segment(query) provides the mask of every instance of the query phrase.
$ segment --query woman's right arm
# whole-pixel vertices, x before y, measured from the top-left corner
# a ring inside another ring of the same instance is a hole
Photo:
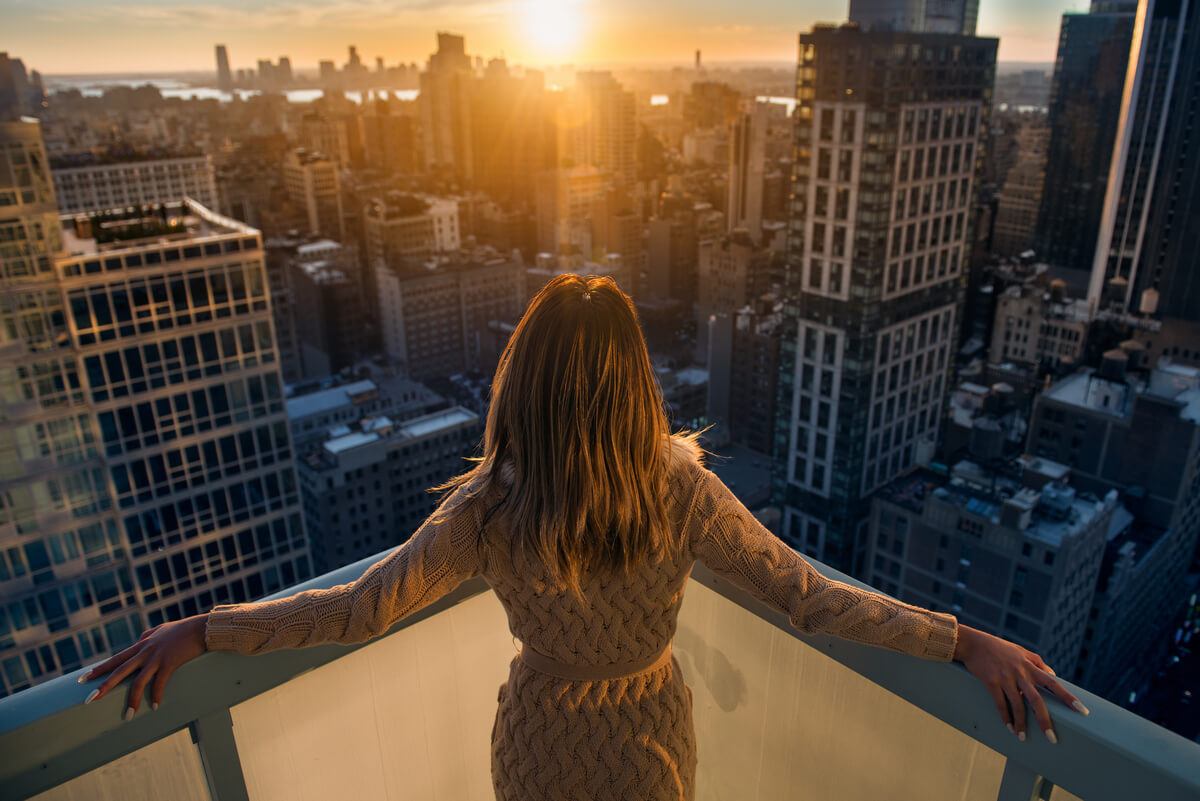
[[[461,487],[432,514],[409,540],[370,567],[354,582],[325,589],[306,590],[286,598],[260,602],[219,606],[207,613],[146,630],[138,642],[88,671],[80,681],[110,674],[86,701],[96,700],[137,670],[138,674],[131,686],[127,718],[136,712],[145,685],[153,678],[152,701],[159,704],[167,679],[176,668],[207,650],[223,650],[250,655],[333,642],[347,644],[365,641],[386,632],[397,621],[436,600],[481,571],[475,539],[481,523],[478,504],[467,503],[462,510],[445,516]]]

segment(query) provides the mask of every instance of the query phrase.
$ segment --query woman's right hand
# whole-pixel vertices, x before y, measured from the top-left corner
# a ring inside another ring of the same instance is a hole
[[[129,721],[138,709],[146,685],[152,678],[151,699],[153,708],[157,709],[169,677],[179,667],[207,650],[205,636],[208,614],[204,613],[178,621],[164,623],[145,631],[137,642],[105,661],[91,668],[79,679],[80,683],[110,674],[85,700],[85,704],[102,697],[131,674],[137,674],[130,686],[124,718]]]

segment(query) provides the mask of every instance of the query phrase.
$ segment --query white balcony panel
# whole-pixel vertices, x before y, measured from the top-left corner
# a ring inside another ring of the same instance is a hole
[[[345,798],[396,799],[428,799],[432,801],[493,800],[490,774],[490,738],[500,685],[507,679],[507,665],[517,652],[502,609],[494,594],[486,592],[230,708],[236,741],[250,800],[257,801]]]
[[[199,753],[187,730],[183,729],[49,790],[32,797],[31,801],[127,801],[139,799],[171,799],[175,801],[211,801],[208,787]]]
[[[1006,758],[881,687],[703,585],[690,582],[675,642],[675,653],[693,690],[699,760],[697,782],[698,801],[721,799],[831,799],[850,801],[953,799],[995,801]]]

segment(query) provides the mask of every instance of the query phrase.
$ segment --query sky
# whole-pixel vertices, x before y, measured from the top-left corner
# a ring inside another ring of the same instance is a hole
[[[289,55],[295,69],[312,70],[321,58],[345,64],[348,45],[356,45],[363,60],[373,66],[376,55],[389,64],[413,62],[423,64],[435,46],[435,33],[440,30],[463,34],[471,55],[504,56],[512,64],[688,64],[699,47],[706,62],[795,60],[796,34],[816,23],[845,20],[849,0],[355,0],[126,0],[111,4],[74,0],[0,0],[0,49],[45,74],[155,72],[214,70],[214,44],[226,43],[233,68],[253,67],[258,59]],[[1000,61],[1053,62],[1062,11],[1086,11],[1088,0],[982,0],[977,34],[1000,37]]]

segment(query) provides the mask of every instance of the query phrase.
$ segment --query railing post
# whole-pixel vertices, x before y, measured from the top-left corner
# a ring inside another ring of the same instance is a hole
[[[196,719],[190,726],[192,738],[199,751],[213,801],[249,801],[248,794],[232,727],[232,721],[229,709],[225,708]]]
[[[997,801],[1049,801],[1054,785],[1051,781],[1039,775],[1031,769],[1014,761],[1010,758],[1006,761],[1001,783],[997,797]]]

